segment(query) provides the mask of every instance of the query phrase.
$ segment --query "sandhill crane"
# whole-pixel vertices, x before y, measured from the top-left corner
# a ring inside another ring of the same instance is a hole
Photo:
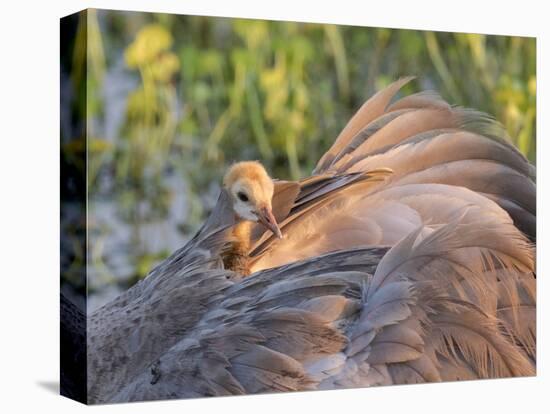
[[[497,124],[478,112],[450,106],[434,93],[418,93],[391,102],[408,78],[395,82],[372,97],[357,112],[316,167],[312,176],[297,182],[272,180],[259,162],[236,163],[226,175],[215,209],[192,240],[155,268],[146,278],[88,317],[88,401],[95,403],[351,387],[531,375],[535,374],[535,168],[505,139]]]

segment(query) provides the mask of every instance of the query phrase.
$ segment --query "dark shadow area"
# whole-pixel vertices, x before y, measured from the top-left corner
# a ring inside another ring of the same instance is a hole
[[[56,392],[81,402],[85,402],[87,393],[86,382],[86,317],[87,283],[86,270],[87,256],[86,233],[86,202],[87,140],[86,120],[87,108],[86,104],[87,46],[87,12],[84,11],[61,19],[60,32],[60,46],[61,54],[60,71],[61,93],[60,99],[61,123],[61,130],[60,219],[61,226],[60,235],[60,267],[61,271],[60,320],[60,383],[55,385]]]

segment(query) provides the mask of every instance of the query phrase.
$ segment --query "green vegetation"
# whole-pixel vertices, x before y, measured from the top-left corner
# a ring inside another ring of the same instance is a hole
[[[143,226],[168,221],[173,213],[174,189],[167,177],[185,184],[186,214],[169,231],[190,236],[205,217],[212,202],[213,183],[217,183],[228,164],[240,159],[259,159],[278,178],[296,178],[307,175],[353,113],[371,94],[401,76],[416,75],[418,79],[406,87],[405,94],[424,89],[436,90],[451,103],[485,111],[502,122],[514,143],[533,163],[535,159],[535,40],[530,38],[429,32],[265,21],[99,11],[88,14],[88,98],[90,150],[89,179],[91,200],[112,200],[121,219],[132,230],[126,251],[106,251],[99,248],[113,236],[113,231],[99,223],[93,232],[92,262],[105,284],[113,280],[112,255],[127,255],[132,268],[130,282],[146,274],[152,264],[179,246],[164,246],[153,253],[144,243]],[[107,138],[105,124],[110,106],[108,74],[117,72],[132,84],[126,92],[115,134]]]

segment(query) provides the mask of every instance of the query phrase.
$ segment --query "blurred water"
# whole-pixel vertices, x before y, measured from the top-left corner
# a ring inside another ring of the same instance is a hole
[[[165,175],[163,182],[171,195],[171,200],[166,217],[141,223],[137,226],[124,220],[121,216],[116,196],[113,192],[113,179],[110,173],[100,175],[96,193],[89,193],[88,205],[89,239],[88,280],[88,289],[89,293],[88,310],[93,311],[115,297],[126,288],[125,283],[135,276],[139,252],[155,255],[173,251],[182,246],[189,239],[180,229],[188,214],[188,207],[185,196],[187,190],[185,182],[175,174]],[[126,69],[121,55],[115,63],[108,67],[103,80],[102,97],[104,109],[101,118],[93,118],[92,128],[94,135],[113,143],[120,139],[120,133],[125,117],[128,95],[136,86],[138,82]]]
[[[101,127],[103,138],[112,142],[118,137],[120,129],[125,117],[128,94],[137,87],[138,81],[135,77],[131,76],[125,66],[123,57],[119,56],[115,63],[107,68],[103,82],[102,94],[104,105],[104,114]]]
[[[180,228],[185,221],[188,214],[188,207],[185,196],[186,192],[185,184],[177,175],[166,176],[165,182],[172,193],[172,200],[166,218],[149,221],[140,225],[137,229],[121,218],[116,201],[112,199],[90,197],[89,204],[89,227],[95,231],[90,231],[89,242],[89,250],[90,254],[88,270],[88,285],[91,292],[89,296],[88,310],[92,311],[112,299],[124,289],[124,282],[134,276],[136,269],[136,251],[144,251],[152,255],[171,252],[184,245],[189,237],[182,232]],[[139,232],[139,246],[135,245],[134,231]]]

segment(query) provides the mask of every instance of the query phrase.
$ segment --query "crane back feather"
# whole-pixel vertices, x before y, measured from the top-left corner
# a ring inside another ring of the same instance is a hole
[[[502,130],[484,114],[450,106],[434,93],[420,93],[390,102],[409,78],[403,78],[375,95],[361,107],[317,165],[313,175],[298,182],[276,181],[272,209],[285,237],[280,240],[258,227],[252,228],[250,257],[253,273],[248,278],[223,268],[222,254],[231,240],[231,228],[235,223],[228,195],[223,190],[214,211],[195,237],[136,285],[88,317],[88,399],[94,403],[352,387],[531,375],[535,375],[535,317],[536,297],[534,247],[535,237],[535,169],[503,136]]]

